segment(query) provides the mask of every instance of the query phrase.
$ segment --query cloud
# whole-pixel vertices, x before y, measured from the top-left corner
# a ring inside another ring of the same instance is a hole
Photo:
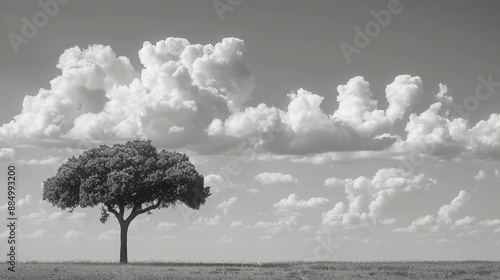
[[[10,234],[10,229],[8,229],[4,230],[1,234],[0,232],[0,239],[6,239]]]
[[[132,67],[128,58],[116,55],[109,46],[93,45],[86,49],[75,47],[66,50],[60,57],[57,67],[62,73],[51,81],[49,89],[40,89],[38,94],[24,98],[22,111],[10,122],[0,127],[0,136],[9,139],[29,139],[34,142],[50,139],[56,139],[63,142],[69,139],[117,140],[131,138],[149,138],[163,147],[174,148],[185,146],[195,150],[217,149],[219,143],[211,141],[205,131],[213,119],[224,119],[250,99],[250,94],[255,87],[254,79],[247,65],[244,42],[235,38],[226,38],[214,45],[191,44],[184,38],[168,38],[155,43],[145,42],[139,52],[142,69],[137,70]]]
[[[177,224],[173,223],[163,222],[159,222],[156,227],[155,229],[158,230],[170,230],[177,229],[180,227]]]
[[[269,235],[264,235],[266,236],[260,236],[259,239],[260,242],[268,242],[272,240],[273,238],[274,240],[273,236]]]
[[[453,101],[446,85],[440,84],[433,103],[424,112],[414,113],[414,108],[422,102],[423,82],[419,76],[397,75],[385,88],[386,107],[381,109],[368,81],[358,75],[337,86],[336,98],[337,104],[323,104],[324,97],[301,88],[287,95],[290,100],[283,110],[262,102],[256,106],[245,106],[257,84],[248,65],[245,42],[236,38],[225,38],[214,45],[191,44],[187,39],[171,37],[154,43],[144,42],[138,53],[141,66],[136,70],[127,58],[116,54],[110,46],[92,45],[85,49],[75,46],[64,51],[57,64],[60,74],[49,82],[49,87],[24,97],[21,111],[11,121],[0,126],[0,139],[17,144],[31,144],[62,147],[77,146],[83,141],[114,142],[137,138],[148,138],[161,148],[183,149],[200,154],[244,154],[248,151],[258,156],[303,156],[305,161],[346,161],[377,157],[387,158],[409,154],[420,147],[431,147],[429,155],[441,158],[465,158],[500,159],[500,114],[491,114],[488,118],[471,125],[467,119],[455,117]],[[10,148],[1,148],[0,159],[12,159],[14,151]],[[46,159],[24,163],[47,163],[56,159]],[[400,126],[404,126],[404,131],[396,131]]]
[[[257,189],[256,189],[250,188],[252,189],[248,189],[247,191],[253,194],[255,194],[261,192]]]
[[[345,183],[345,180],[336,178],[334,177],[332,177],[325,180],[324,185],[330,187],[343,187]]]
[[[22,159],[17,161],[17,164],[22,165],[51,165],[59,161],[59,158],[57,157],[48,157],[50,158],[40,159],[29,159],[31,160]]]
[[[314,197],[307,200],[299,200],[299,197],[294,193],[283,199],[278,202],[274,204],[274,207],[278,213],[289,213],[295,211],[307,209],[313,209],[327,206],[329,202],[329,199],[320,197]]]
[[[179,237],[180,236],[165,235],[164,235],[160,237],[160,239],[165,240],[178,239]]]
[[[465,203],[465,202],[469,200],[471,196],[466,192],[462,190],[461,190],[458,195],[458,196],[453,199],[450,204],[442,206],[438,211],[437,221],[439,222],[443,222],[447,224],[453,223],[452,222],[451,215],[459,210]]]
[[[145,216],[147,217],[143,218],[144,219],[136,218],[130,223],[129,229],[132,230],[138,230],[142,229],[146,227],[149,227],[149,222],[150,224],[151,220],[149,216]]]
[[[36,224],[40,224],[47,223],[51,225],[55,224],[55,222],[60,221],[63,215],[63,213],[59,211],[50,213],[50,214],[45,211],[46,210],[40,209],[40,211],[31,213],[30,214],[21,216],[20,219],[24,219],[36,225]]]
[[[103,233],[98,236],[97,241],[108,241],[118,239],[119,235],[120,235],[120,231],[117,229],[111,229],[113,230],[109,230]]]
[[[298,229],[300,232],[309,233],[313,231],[315,229],[311,226],[309,225],[305,225],[303,226]]]
[[[193,225],[201,225],[210,226],[214,226],[220,223],[221,217],[222,216],[216,215],[212,218],[205,218],[199,217],[195,222],[194,220]]]
[[[471,230],[467,232],[461,232],[456,235],[456,237],[474,236],[475,236],[479,235],[484,232],[483,231],[478,229],[475,229]]]
[[[18,201],[17,205],[20,206],[27,205],[31,204],[31,202],[33,198],[33,196],[31,195],[26,195],[26,197],[19,200]]]
[[[294,215],[290,215],[279,219],[277,222],[268,222],[260,221],[255,224],[255,228],[261,228],[265,229],[268,233],[277,233],[288,232],[292,231],[292,230],[297,223],[298,217]]]
[[[500,219],[485,219],[487,220],[483,220],[478,223],[481,226],[487,227],[491,227],[500,225]]]
[[[421,95],[420,84],[420,77],[399,76],[386,89],[390,106],[389,117],[384,110],[377,109],[377,101],[372,99],[373,95],[369,88],[369,84],[361,77],[352,78],[347,84],[338,86],[338,109],[331,115],[324,113],[320,106],[324,98],[301,88],[294,93],[288,94],[290,101],[285,111],[262,103],[256,107],[248,107],[244,110],[235,112],[224,121],[219,119],[213,120],[208,129],[209,134],[240,138],[256,137],[255,145],[266,151],[277,154],[284,154],[301,155],[333,151],[340,152],[356,150],[379,150],[387,148],[395,141],[394,137],[388,137],[394,122],[404,115],[407,109],[413,106],[415,97]],[[267,142],[258,135],[270,135]],[[406,82],[412,86],[401,85]],[[397,99],[397,95],[405,96]]]
[[[230,178],[226,172],[225,176],[218,174],[210,174],[205,176],[204,179],[204,185],[206,186],[210,186],[211,190],[211,192],[218,193],[225,189],[230,188],[241,187],[241,186],[234,183],[230,180]]]
[[[39,211],[30,213],[31,214],[21,216],[20,219],[26,220],[31,223],[35,225],[45,224],[52,225],[57,224],[55,223],[66,221],[71,223],[77,226],[81,226],[88,220],[85,213],[76,211],[70,214],[66,214],[65,212],[59,211],[49,213],[42,209],[39,209]]]
[[[398,194],[408,192],[415,190],[424,190],[435,184],[435,180],[426,177],[423,173],[415,175],[402,169],[388,168],[379,170],[371,180],[363,176],[353,179],[344,179],[330,178],[325,181],[326,185],[344,186],[346,197],[349,203],[339,202],[329,211],[322,214],[322,225],[327,228],[331,227],[362,228],[367,228],[379,224],[394,223],[393,219],[386,219],[382,217],[383,210],[385,205]]]
[[[33,197],[32,195],[26,195],[26,197],[24,198],[18,199],[16,206],[19,207],[26,205],[27,205],[31,204]],[[4,210],[8,208],[8,203],[7,203],[0,206],[0,210]]]
[[[476,221],[476,217],[466,216],[465,218],[459,219],[454,222],[455,227],[468,227],[472,226],[475,221]]]
[[[11,148],[0,148],[0,161],[12,161],[14,158],[15,154],[15,150]]]
[[[491,114],[487,120],[482,120],[478,122],[473,126],[468,125],[468,120],[462,117],[456,117],[457,113],[451,109],[459,107],[453,104],[453,98],[448,95],[448,90],[446,86],[440,84],[440,90],[436,96],[436,102],[430,105],[428,109],[420,114],[411,114],[404,130],[408,133],[406,139],[400,139],[394,145],[394,149],[399,151],[405,153],[413,149],[425,150],[427,154],[446,159],[455,158],[492,159],[496,159],[500,158],[500,133],[495,129],[500,123],[500,114]]]
[[[237,201],[237,197],[232,197],[232,198],[219,204],[217,206],[218,209],[222,209],[225,215],[226,214],[229,210],[235,203]]]
[[[470,224],[476,218],[470,217],[466,217],[462,219],[454,221],[451,216],[455,213],[469,200],[471,196],[465,191],[461,190],[457,196],[448,204],[444,205],[438,210],[436,215],[429,215],[423,216],[413,221],[410,225],[405,228],[398,228],[394,231],[401,232],[415,232],[419,231],[430,232],[435,233],[445,226],[464,226]]]
[[[69,230],[68,232],[64,234],[61,238],[64,239],[78,239],[83,238],[83,233],[80,232],[76,230]]]
[[[88,218],[86,217],[86,213],[75,211],[74,211],[68,219],[69,219],[69,221],[77,226],[83,226],[84,223],[88,221]]]
[[[240,220],[236,221],[234,221],[229,225],[232,227],[237,227],[242,226],[242,221]]]
[[[276,173],[264,172],[257,175],[256,174],[255,180],[260,183],[264,185],[280,185],[293,184],[297,184],[298,180],[293,177],[292,175],[288,174]]]
[[[24,234],[22,233],[18,235],[22,238],[33,239],[53,238],[55,236],[49,235],[49,233],[47,231],[43,230],[36,230],[32,233]]]
[[[479,170],[478,174],[476,175],[475,175],[474,179],[477,181],[484,181],[486,178],[486,174],[483,170]]]
[[[441,245],[452,244],[455,243],[451,240],[447,239],[439,239],[436,243],[436,245]]]
[[[223,236],[219,239],[214,242],[222,244],[232,243],[234,239],[230,237],[228,237],[224,235],[225,236]]]

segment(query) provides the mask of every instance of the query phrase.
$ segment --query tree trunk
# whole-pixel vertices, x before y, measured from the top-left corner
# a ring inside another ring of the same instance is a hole
[[[120,239],[121,244],[120,247],[120,263],[125,264],[128,262],[127,249],[127,233],[129,225],[130,224],[125,221],[121,222],[120,223],[120,232],[121,230]]]

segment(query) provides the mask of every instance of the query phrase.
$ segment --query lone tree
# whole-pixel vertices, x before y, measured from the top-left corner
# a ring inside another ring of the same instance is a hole
[[[79,206],[83,208],[101,206],[101,222],[106,223],[110,212],[117,218],[121,229],[120,263],[127,263],[127,230],[132,220],[139,215],[155,209],[165,208],[182,203],[193,209],[197,209],[204,204],[210,193],[209,187],[204,187],[204,177],[198,173],[185,154],[163,150],[159,152],[151,145],[151,141],[134,140],[123,144],[118,144],[111,147],[103,145],[86,151],[78,157],[71,157],[58,169],[57,174],[44,182],[43,193],[43,199],[62,209],[68,209],[72,210]],[[126,210],[129,210],[128,218],[125,214]]]

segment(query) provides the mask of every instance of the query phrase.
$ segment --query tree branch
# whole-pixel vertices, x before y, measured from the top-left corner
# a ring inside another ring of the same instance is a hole
[[[108,211],[114,214],[117,218],[119,217],[119,213],[108,203],[106,203],[105,206],[106,206]]]
[[[126,222],[131,222],[135,217],[139,215],[147,212],[154,209],[158,208],[161,202],[161,201],[159,198],[156,204],[155,204],[140,210],[137,210],[135,205],[132,212],[127,219]]]

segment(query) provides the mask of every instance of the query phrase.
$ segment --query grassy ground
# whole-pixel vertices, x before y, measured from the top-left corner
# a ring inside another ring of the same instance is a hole
[[[59,263],[37,263],[32,262],[18,264],[16,273],[8,272],[6,263],[1,264],[0,279],[34,279],[38,280],[51,279],[104,279],[108,280],[115,279],[202,279],[206,280],[215,279],[366,279],[387,279],[452,279],[457,280],[464,279],[500,279],[500,262],[387,262],[365,263],[338,262],[300,263],[275,263],[253,264],[218,263],[131,263],[127,265],[122,265],[115,263],[65,262]]]

